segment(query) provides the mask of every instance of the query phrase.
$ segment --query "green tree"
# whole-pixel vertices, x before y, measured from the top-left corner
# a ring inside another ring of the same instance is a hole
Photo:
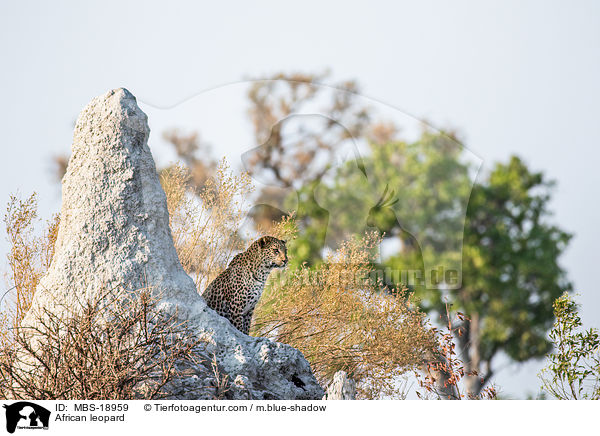
[[[469,396],[477,396],[494,375],[493,361],[501,351],[517,363],[543,356],[551,346],[545,336],[553,321],[552,302],[565,290],[571,290],[571,285],[558,261],[571,236],[550,222],[548,206],[553,184],[542,173],[530,171],[518,157],[511,157],[507,164],[497,164],[484,180],[471,188],[468,165],[461,161],[461,153],[449,136],[425,132],[420,140],[413,143],[395,142],[384,144],[372,144],[370,154],[363,159],[367,178],[349,163],[337,170],[331,183],[320,185],[316,201],[334,217],[327,231],[333,235],[359,231],[365,221],[358,217],[367,216],[367,221],[385,233],[385,239],[398,241],[400,246],[396,254],[383,260],[382,267],[395,271],[406,269],[420,269],[423,261],[426,270],[439,265],[451,270],[462,261],[462,279],[456,289],[439,290],[431,283],[417,281],[412,288],[421,299],[422,308],[443,318],[446,303],[450,303],[452,310],[464,313],[465,318],[455,331],[455,338],[465,364],[465,382]],[[464,199],[470,195],[467,209]]]
[[[449,294],[449,298],[455,309],[465,313],[469,319],[463,323],[461,333],[457,338],[459,346],[465,353],[466,372],[473,374],[467,378],[467,390],[476,396],[494,374],[493,360],[502,350],[512,361],[521,362],[546,355],[551,345],[545,336],[554,319],[552,303],[562,292],[571,290],[572,286],[558,260],[572,236],[548,221],[552,184],[541,172],[531,172],[521,159],[513,155],[507,164],[498,163],[485,180],[474,187],[467,212],[463,251],[462,288]],[[430,300],[439,301],[437,297],[430,295]]]
[[[302,221],[308,244],[318,251],[296,253],[297,257],[310,263],[319,255],[320,247],[313,244],[314,226],[318,227],[320,232],[326,233],[326,248],[335,249],[340,242],[353,235],[360,235],[367,229],[375,229],[388,240],[397,240],[399,247],[397,256],[386,260],[386,265],[397,271],[419,271],[423,280],[424,266],[429,270],[441,265],[454,264],[454,269],[459,269],[464,219],[472,182],[469,176],[469,166],[461,160],[462,148],[450,134],[441,134],[425,131],[417,141],[409,142],[394,140],[383,142],[371,138],[367,156],[351,160],[332,170],[331,179],[306,185],[297,191],[298,210],[309,216]],[[288,206],[292,206],[297,198],[289,198]],[[303,245],[304,234],[298,242]]]

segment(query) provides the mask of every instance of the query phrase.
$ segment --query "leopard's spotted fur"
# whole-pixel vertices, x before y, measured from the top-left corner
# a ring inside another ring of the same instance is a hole
[[[288,261],[285,241],[269,236],[264,236],[252,243],[246,251],[235,256],[228,266],[206,289],[203,296],[209,306],[222,316],[228,319],[241,332],[248,334],[254,309],[263,291],[265,283],[271,271],[275,268],[280,268],[286,266]]]

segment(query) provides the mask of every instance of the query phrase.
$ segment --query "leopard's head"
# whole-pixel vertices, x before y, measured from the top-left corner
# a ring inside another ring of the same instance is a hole
[[[270,268],[282,268],[286,266],[288,262],[286,243],[286,241],[269,236],[262,236],[257,242],[260,248],[261,257],[263,264]]]

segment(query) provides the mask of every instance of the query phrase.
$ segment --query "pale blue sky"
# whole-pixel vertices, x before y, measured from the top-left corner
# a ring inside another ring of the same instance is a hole
[[[87,101],[111,88],[125,86],[137,96],[149,114],[174,105],[201,92],[249,77],[263,77],[278,71],[319,71],[330,68],[336,78],[355,78],[362,84],[365,95],[427,120],[435,126],[458,128],[466,145],[483,159],[483,168],[516,152],[534,168],[559,181],[552,206],[556,222],[576,235],[562,261],[580,294],[584,323],[600,327],[600,299],[596,286],[596,251],[600,243],[598,198],[600,117],[600,3],[579,1],[426,2],[343,2],[338,5],[314,1],[290,2],[140,2],[105,1],[94,3],[74,2],[4,2],[0,5],[1,65],[0,69],[2,152],[0,179],[0,204],[6,204],[10,193],[39,191],[44,217],[59,208],[59,188],[53,183],[48,157],[69,150],[74,119]],[[534,363],[515,373],[511,367],[502,371],[497,380],[507,393],[520,394],[538,389],[535,375],[540,365]],[[7,250],[2,237],[0,255]]]

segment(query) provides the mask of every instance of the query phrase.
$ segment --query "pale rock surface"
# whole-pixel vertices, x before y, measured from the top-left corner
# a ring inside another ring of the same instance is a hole
[[[354,400],[356,396],[356,389],[354,380],[350,379],[344,370],[340,370],[334,374],[333,380],[326,390],[326,395],[322,398],[325,400]]]
[[[32,307],[22,324],[33,324],[36,314],[44,310],[53,310],[76,297],[90,297],[109,288],[125,287],[135,291],[149,285],[161,298],[160,308],[185,319],[194,331],[208,339],[208,353],[215,353],[220,368],[228,374],[231,386],[225,397],[236,399],[319,399],[324,394],[302,354],[292,347],[263,338],[253,338],[243,334],[209,308],[198,293],[192,280],[182,269],[172,241],[165,195],[159,182],[154,162],[147,144],[149,133],[146,114],[139,108],[133,95],[125,89],[116,89],[92,100],[79,116],[75,129],[71,156],[63,183],[61,218],[54,257],[50,268],[39,284]],[[204,383],[202,374],[185,381],[191,393],[196,385]],[[179,396],[179,398],[193,398],[195,394]]]

